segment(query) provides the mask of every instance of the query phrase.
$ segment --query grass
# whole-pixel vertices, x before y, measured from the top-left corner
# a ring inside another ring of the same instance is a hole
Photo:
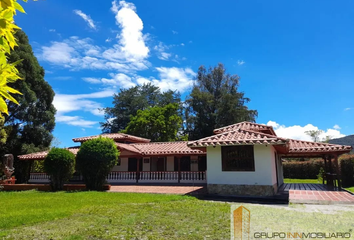
[[[353,193],[354,195],[354,185],[353,187],[345,188],[347,190]]]
[[[309,183],[318,184],[321,183],[317,180],[319,179],[296,179],[284,178],[284,183]]]
[[[72,193],[64,192],[53,193],[49,192],[26,191],[22,192],[0,192],[1,205],[0,212],[0,238],[9,239],[152,239],[230,239],[230,203],[204,201],[187,196],[152,194],[127,193],[77,192]],[[251,230],[256,231],[347,231],[354,226],[352,219],[354,207],[348,207],[327,212],[332,208],[343,208],[345,207],[324,206],[324,210],[308,211],[304,205],[278,206],[242,204],[251,211]]]

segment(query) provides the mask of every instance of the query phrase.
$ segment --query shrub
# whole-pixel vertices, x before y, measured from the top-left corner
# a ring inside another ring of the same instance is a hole
[[[283,163],[283,166],[284,178],[305,179],[318,179],[317,175],[319,174],[321,168],[324,168],[324,160],[311,160],[309,161],[305,161],[287,162]],[[334,164],[332,164],[333,169],[335,168]]]
[[[113,140],[106,138],[100,138],[102,137],[84,142],[81,146],[76,158],[77,160],[77,169],[82,175],[87,189],[92,190],[102,190],[103,186],[106,181],[106,178],[113,166],[116,165],[119,154],[119,152]]]
[[[340,158],[340,163],[341,175],[342,183],[343,187],[349,187],[354,186],[354,155],[344,155],[344,156]]]
[[[50,175],[51,187],[53,191],[62,190],[63,188],[64,182],[68,181],[71,177],[75,170],[75,155],[69,151],[65,149],[56,148],[52,148],[46,157],[44,161],[44,168],[47,174]]]

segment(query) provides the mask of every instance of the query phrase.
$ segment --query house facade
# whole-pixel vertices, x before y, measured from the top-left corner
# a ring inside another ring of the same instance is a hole
[[[338,155],[352,151],[353,147],[323,143],[318,143],[282,138],[278,137],[271,126],[247,122],[242,122],[214,130],[214,135],[196,141],[182,142],[150,142],[150,140],[126,134],[117,133],[78,138],[72,140],[81,143],[100,136],[113,139],[120,151],[120,157],[117,164],[107,177],[107,181],[112,184],[129,183],[167,183],[206,184],[209,194],[230,195],[263,196],[270,196],[276,194],[279,188],[283,183],[283,175],[282,158],[292,157],[321,157],[325,160],[334,159],[334,163],[338,164]],[[43,160],[48,152],[42,152],[18,156],[22,160]],[[44,173],[31,173],[30,182],[49,182],[49,177]],[[75,154],[79,151],[79,147],[67,148]],[[339,176],[339,172],[330,174]],[[81,176],[76,176],[79,181]],[[332,164],[333,160],[327,163]]]

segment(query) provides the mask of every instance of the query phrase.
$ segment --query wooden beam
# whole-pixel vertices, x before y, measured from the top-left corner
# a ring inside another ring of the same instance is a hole
[[[341,178],[339,168],[338,159],[338,155],[333,156],[335,157],[335,163],[337,176],[338,184],[338,189],[341,190]]]
[[[323,181],[322,183],[323,185],[326,177],[326,173],[329,172],[327,170],[327,166],[326,157],[324,154],[322,157],[324,161],[324,165],[325,167],[324,172],[324,176],[322,176]]]

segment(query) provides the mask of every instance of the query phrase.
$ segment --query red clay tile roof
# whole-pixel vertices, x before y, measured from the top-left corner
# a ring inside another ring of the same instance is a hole
[[[120,150],[125,150],[144,156],[155,156],[162,155],[160,156],[173,155],[205,155],[206,153],[198,149],[192,149],[187,146],[187,142],[154,142],[152,143],[138,143],[130,144],[120,143],[116,143],[117,148]],[[43,160],[48,153],[48,151],[39,152],[25,155],[18,156],[20,160]],[[74,148],[68,148],[68,150],[72,152],[76,155],[80,147],[76,147]]]
[[[312,142],[299,140],[289,139],[289,149],[288,154],[293,154],[314,153],[318,153],[339,152],[348,152],[352,150],[351,146],[340,145],[332,144],[317,142]]]
[[[34,153],[24,155],[20,155],[17,157],[21,160],[44,160],[47,155],[49,150],[47,151],[45,151]],[[68,148],[64,148],[76,155],[79,150],[79,147],[72,147]]]
[[[133,146],[133,144],[117,143],[117,142],[115,143],[118,149],[121,150],[126,150],[134,153],[141,154],[141,151]]]
[[[218,134],[220,133],[233,131],[239,129],[256,131],[257,132],[261,132],[269,134],[276,136],[276,134],[271,126],[249,122],[243,121],[245,122],[242,122],[231,125],[216,129],[215,128],[213,132],[216,134]]]
[[[75,138],[72,140],[75,142],[84,142],[88,140],[94,139],[100,137],[98,136],[109,138],[115,140],[115,141],[118,140],[132,142],[147,143],[151,141],[150,139],[143,138],[127,134],[121,133],[108,133],[99,135],[85,137]]]
[[[186,145],[189,142],[154,142],[150,143],[144,143],[130,144],[140,151],[142,155],[146,156],[153,155],[205,155],[206,153],[200,150],[194,149],[192,149]]]
[[[188,146],[194,148],[199,147],[214,146],[221,145],[225,146],[230,145],[249,145],[249,144],[253,145],[255,144],[272,145],[287,144],[287,139],[277,137],[272,135],[253,131],[249,130],[237,129],[236,130],[225,132],[198,140],[191,142],[189,142]]]

